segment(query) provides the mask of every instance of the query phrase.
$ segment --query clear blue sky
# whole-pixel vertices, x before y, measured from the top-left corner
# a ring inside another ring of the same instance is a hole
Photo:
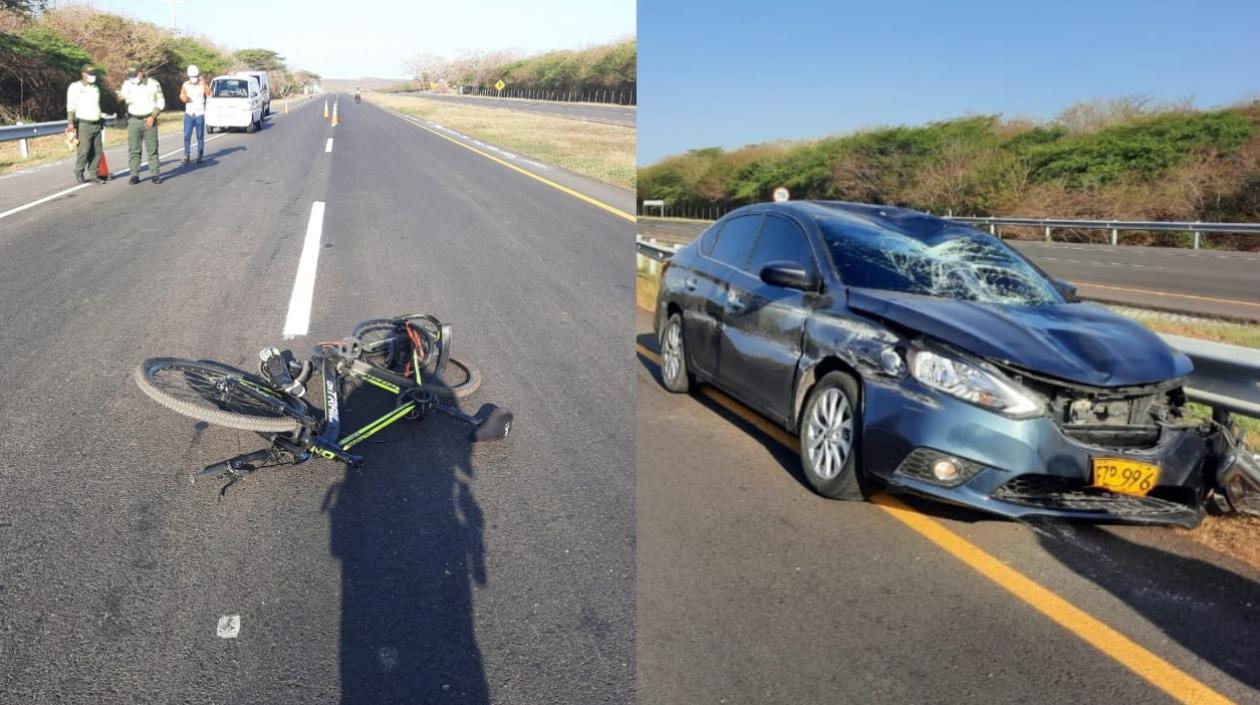
[[[1050,118],[1077,100],[1141,94],[1164,100],[1191,99],[1200,108],[1260,97],[1260,0],[1090,0],[980,0],[838,0],[827,2],[729,0],[725,2],[638,0],[639,65],[638,160],[641,165],[694,148],[824,136],[877,125],[916,124],[973,113]]]
[[[285,0],[180,0],[175,6],[178,27],[205,35],[233,49],[260,47],[271,49],[286,57],[290,66],[312,70],[327,78],[403,77],[401,66],[406,58],[421,51],[451,58],[464,49],[519,49],[528,52],[576,48],[634,35],[635,29],[635,0],[449,0]],[[170,25],[171,5],[168,0],[92,0],[99,10],[124,14],[165,26]]]

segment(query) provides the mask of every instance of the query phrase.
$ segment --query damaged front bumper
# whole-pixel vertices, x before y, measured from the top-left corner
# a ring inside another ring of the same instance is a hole
[[[1226,432],[1190,426],[1166,426],[1156,442],[1145,447],[1126,447],[1074,437],[1049,418],[1012,419],[931,390],[911,379],[876,378],[865,384],[863,464],[865,472],[885,482],[889,487],[1015,519],[1046,517],[1089,521],[1196,526],[1207,508],[1260,514],[1260,469],[1251,455],[1238,449]],[[1093,459],[1123,458],[1159,467],[1158,482],[1144,497],[1112,492],[1093,487]],[[950,459],[961,469],[946,482],[932,474],[933,462]]]

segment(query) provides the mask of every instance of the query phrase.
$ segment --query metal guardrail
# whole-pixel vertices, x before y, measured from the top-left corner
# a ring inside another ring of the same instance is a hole
[[[1046,242],[1052,241],[1051,234],[1054,229],[1099,230],[1110,231],[1110,244],[1117,245],[1120,231],[1168,232],[1189,232],[1193,234],[1193,248],[1199,250],[1203,233],[1260,234],[1260,224],[1250,223],[1180,222],[1166,221],[1127,221],[1036,218],[974,217],[946,216],[951,220],[976,225],[988,226],[989,232],[996,235],[998,226],[1042,228]]]
[[[56,134],[63,132],[67,124],[66,120],[46,122],[0,126],[0,142],[40,137]]]
[[[1260,350],[1167,334],[1160,334],[1161,338],[1171,346],[1189,356],[1195,368],[1188,381],[1186,393],[1191,400],[1218,409],[1260,420]],[[658,273],[660,264],[671,257],[679,247],[658,244],[651,239],[636,237],[636,253],[647,261],[647,269],[654,274]]]
[[[1047,218],[943,216],[953,221],[986,227],[990,233],[996,235],[998,226],[1020,227],[1041,229],[1047,242],[1052,241],[1052,231],[1057,230],[1095,230],[1110,231],[1110,245],[1118,245],[1120,231],[1165,232],[1187,232],[1193,234],[1193,249],[1200,249],[1204,234],[1243,234],[1260,235],[1260,223],[1240,223],[1155,221],[1094,220]],[[684,216],[692,215],[705,216],[701,219],[724,215],[726,211],[718,209],[702,209],[694,214],[684,211]],[[671,217],[665,215],[663,206],[661,218]],[[639,214],[645,217],[656,217],[643,213]],[[681,217],[676,214],[672,218]]]
[[[30,155],[25,140],[59,134],[63,133],[68,121],[62,120],[25,124],[20,123],[13,125],[0,126],[0,142],[21,140],[20,150],[22,159],[26,159]],[[106,125],[110,125],[117,116],[108,114],[103,116]]]

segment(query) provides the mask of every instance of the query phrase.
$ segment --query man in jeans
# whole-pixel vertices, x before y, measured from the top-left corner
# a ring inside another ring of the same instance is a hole
[[[92,178],[96,179],[97,183],[105,183],[106,179],[98,176],[98,169],[103,147],[102,131],[103,121],[100,103],[100,90],[96,83],[96,70],[92,64],[85,64],[81,69],[81,79],[70,84],[67,94],[67,134],[77,136],[78,140],[77,154],[75,164],[75,178],[78,183],[85,183],[89,180],[84,177],[84,170],[87,166]]]
[[[130,184],[138,184],[142,145],[148,157],[149,168],[153,175],[152,183],[161,184],[158,148],[158,133],[157,118],[165,107],[164,95],[157,81],[147,77],[137,66],[128,67],[128,77],[118,94],[121,101],[125,103],[129,114],[127,125],[129,150]]]
[[[191,138],[195,129],[197,141],[197,150],[196,163],[201,164],[204,150],[204,136],[206,99],[210,94],[209,84],[202,78],[196,65],[190,65],[187,70],[188,80],[181,86],[180,99],[185,105],[183,144],[184,154],[181,164],[189,163]]]

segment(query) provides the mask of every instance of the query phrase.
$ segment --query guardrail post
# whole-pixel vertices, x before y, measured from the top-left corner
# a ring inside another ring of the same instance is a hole
[[[1044,228],[1044,236],[1045,242],[1052,242],[1051,231],[1051,227],[1047,225]]]
[[[23,139],[19,140],[19,146],[21,157],[24,160],[29,157],[28,142],[24,137]],[[16,122],[16,125],[21,125],[24,123],[20,120]]]
[[[996,235],[996,225],[993,223],[989,223],[989,230],[991,235]]]
[[[1193,231],[1193,249],[1200,249],[1201,243],[1201,231]],[[1197,224],[1200,221],[1196,221]]]
[[[1114,246],[1118,245],[1118,236],[1119,228],[1112,228],[1111,232],[1110,245]]]
[[[659,268],[659,263],[654,259],[650,259],[648,265],[650,275],[654,277],[658,276]],[[657,238],[649,238],[649,243],[655,247],[657,244]]]

